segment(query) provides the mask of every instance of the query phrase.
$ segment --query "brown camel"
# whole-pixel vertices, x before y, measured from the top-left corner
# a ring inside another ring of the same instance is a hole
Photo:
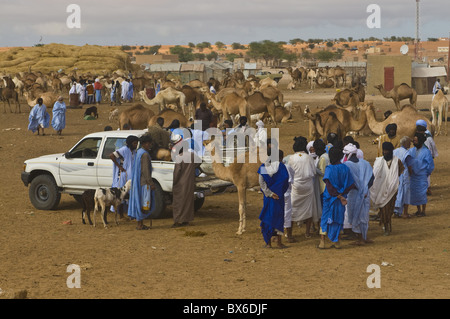
[[[330,105],[325,108],[312,114],[307,105],[304,110],[304,115],[309,121],[309,139],[314,140],[321,137],[325,137],[326,138],[323,127],[324,123],[326,123],[330,112],[334,112],[339,122],[342,123],[345,132],[352,132],[350,131],[358,132],[364,129],[367,123],[367,120],[365,112],[360,112],[357,114],[352,115],[352,113],[344,108],[338,107],[335,105]]]
[[[119,127],[122,131],[124,128],[125,123],[132,129],[143,129],[147,128],[150,120],[155,114],[153,111],[141,104],[137,103],[129,107],[122,111],[119,115]]]
[[[300,85],[303,79],[303,72],[305,71],[307,71],[303,68],[292,69],[292,67],[288,67],[287,70],[291,77],[295,85],[298,84]]]
[[[319,79],[318,75],[315,80],[317,86],[321,88],[331,88],[335,86],[335,82],[331,79],[327,79],[319,83],[318,79]]]
[[[277,123],[287,123],[291,121],[292,121],[292,102],[289,102],[284,105],[286,106],[277,106],[275,109],[275,116]],[[266,121],[271,122],[271,118],[267,112],[265,112],[261,115],[259,119],[262,121]]]
[[[388,124],[395,123],[397,126],[397,135],[401,137],[406,136],[413,138],[416,131],[416,121],[423,118],[427,123],[427,127],[434,136],[434,125],[430,122],[426,116],[419,114],[415,108],[411,105],[404,105],[401,111],[393,112],[388,118],[383,121],[377,121],[373,104],[364,103],[360,105],[361,110],[365,111],[367,119],[368,124],[373,133],[377,135],[381,135],[386,133],[385,129]]]
[[[385,90],[382,84],[374,86],[379,90],[383,97],[387,98],[391,98],[394,102],[397,110],[401,110],[400,101],[405,99],[409,99],[411,105],[416,107],[417,98],[417,94],[416,90],[412,88],[406,83],[402,83],[402,84],[395,86],[392,90],[388,91]]]
[[[323,138],[325,143],[328,143],[327,138],[328,134],[332,133],[336,134],[339,140],[342,140],[347,134],[346,128],[344,126],[338,119],[336,113],[332,112],[329,112],[328,117],[325,122],[323,126]]]
[[[237,114],[241,116],[245,116],[250,120],[250,113],[247,101],[246,99],[236,93],[230,93],[224,97],[220,103],[215,98],[215,96],[207,91],[205,91],[205,94],[211,102],[213,106],[218,112],[222,114],[223,120],[227,120],[229,119],[233,120]]]
[[[6,113],[6,104],[7,102],[11,113],[13,113],[11,106],[11,99],[16,106],[15,113],[21,113],[20,107],[19,94],[12,88],[4,87],[6,88],[0,88],[0,100],[2,100],[4,105],[4,113]]]
[[[245,162],[238,159],[226,166],[223,163],[220,159],[216,157],[215,150],[220,148],[219,144],[213,140],[206,145],[206,150],[211,153],[212,163],[212,168],[217,178],[232,182],[237,188],[239,204],[239,226],[236,234],[240,235],[245,231],[246,225],[246,190],[252,188],[259,187],[259,179],[258,170],[261,165],[261,161],[258,159],[256,163],[251,163],[250,160],[249,152],[245,152]]]
[[[259,92],[261,92],[265,98],[267,98],[274,102],[275,105],[278,106],[283,106],[284,104],[284,97],[281,91],[278,89],[272,86],[267,86],[259,90]]]
[[[445,129],[445,135],[447,135],[447,128],[448,106],[448,100],[445,96],[441,89],[439,90],[433,98],[430,109],[432,114],[432,123],[436,129],[436,136],[440,135],[441,127],[444,120],[445,124],[444,131]]]
[[[350,89],[345,89],[336,93],[336,94],[332,100],[336,105],[345,107],[346,106],[354,106],[356,107],[360,102],[364,102],[365,98],[365,90],[363,85],[362,84],[358,84],[358,85]]]
[[[189,121],[184,115],[180,113],[170,109],[166,109],[159,113],[150,117],[147,123],[146,127],[149,126],[155,125],[158,117],[162,117],[164,120],[164,124],[167,128],[173,121],[174,120],[178,120],[180,123],[180,127],[183,128],[189,127],[192,123],[192,121]]]
[[[277,123],[277,120],[275,114],[275,106],[272,100],[269,99],[263,96],[264,95],[260,92],[255,92],[246,99],[248,104],[249,113],[252,114],[257,114],[265,112],[267,112],[275,125],[276,127]],[[249,115],[247,118],[250,119]]]

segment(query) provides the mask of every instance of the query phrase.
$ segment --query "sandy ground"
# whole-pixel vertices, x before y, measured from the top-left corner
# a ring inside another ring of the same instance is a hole
[[[119,226],[95,228],[81,223],[81,206],[70,196],[64,194],[56,211],[39,211],[32,206],[28,197],[28,190],[20,180],[24,160],[42,155],[66,151],[87,133],[102,130],[108,123],[109,105],[104,104],[99,107],[99,120],[84,121],[82,109],[68,109],[67,114],[67,127],[59,137],[49,128],[46,136],[37,136],[27,131],[28,111],[26,104],[22,104],[22,114],[2,113],[0,117],[1,138],[0,147],[2,176],[0,210],[0,298],[12,298],[23,292],[29,299],[96,299],[115,298],[188,299],[193,298],[232,299],[367,298],[450,298],[450,218],[448,214],[449,162],[448,136],[439,136],[435,138],[440,155],[435,162],[436,168],[432,176],[432,194],[429,198],[427,218],[393,219],[393,230],[391,236],[385,236],[378,222],[370,222],[369,235],[375,243],[358,248],[343,240],[343,249],[316,249],[320,237],[305,238],[305,226],[293,229],[298,243],[287,244],[287,249],[265,249],[259,226],[258,216],[262,207],[262,194],[248,191],[247,231],[241,237],[235,234],[238,227],[238,211],[237,192],[208,198],[203,207],[197,212],[192,227],[172,229],[172,219],[153,220],[153,229],[146,231],[136,231],[134,222],[122,220]],[[318,89],[311,94],[306,87],[292,91],[284,91],[285,100],[301,106],[322,107],[327,105],[334,94],[334,89]],[[292,151],[292,137],[307,134],[308,124],[303,120],[301,112],[293,112],[293,122],[280,126],[281,146],[286,155]],[[372,144],[373,136],[357,137],[368,161],[373,164],[376,147]],[[81,288],[68,288],[67,279],[72,273],[67,271],[70,264],[77,264],[81,270]],[[373,272],[367,270],[370,265],[379,265],[381,288],[369,288],[366,281]],[[379,108],[378,119],[385,110],[394,108],[393,102],[380,96],[366,96]],[[419,96],[418,108],[428,108],[431,96]]]

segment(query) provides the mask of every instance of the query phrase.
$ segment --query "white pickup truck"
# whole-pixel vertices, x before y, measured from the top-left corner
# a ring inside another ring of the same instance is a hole
[[[21,174],[21,178],[25,186],[29,187],[29,198],[34,207],[41,210],[52,210],[57,208],[62,193],[70,194],[79,201],[82,193],[88,189],[95,189],[101,187],[111,187],[112,183],[113,162],[110,158],[111,153],[124,145],[128,135],[142,136],[146,130],[126,130],[124,131],[105,131],[89,134],[84,137],[66,153],[46,155],[24,161],[24,170]],[[174,162],[152,160],[152,177],[156,185],[155,195],[156,201],[156,208],[152,218],[170,217],[170,212],[164,208],[172,203],[172,186]],[[195,210],[201,209],[206,196],[235,191],[235,187],[232,183],[216,178],[206,162],[200,166],[207,173],[205,177],[196,179]]]

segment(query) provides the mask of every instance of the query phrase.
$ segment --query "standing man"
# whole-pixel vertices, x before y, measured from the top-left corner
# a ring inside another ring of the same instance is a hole
[[[308,239],[311,237],[310,233],[312,222],[318,222],[318,220],[313,220],[313,216],[316,216],[316,211],[318,209],[314,191],[314,177],[316,173],[316,167],[313,159],[306,151],[307,141],[305,137],[295,137],[293,148],[295,154],[291,155],[287,164],[295,171],[294,180],[292,186],[291,196],[292,200],[292,222],[306,222],[306,231],[305,235]]]
[[[347,199],[347,206],[348,222],[352,227],[352,231],[357,234],[358,240],[353,244],[358,245],[362,245],[373,242],[367,238],[367,234],[369,225],[370,195],[369,188],[372,186],[374,178],[371,164],[363,159],[359,159],[357,156],[357,147],[350,143],[344,147],[343,153],[347,155],[347,160],[344,164],[348,167],[355,183],[356,188],[349,191]]]
[[[284,247],[281,240],[284,228],[284,224],[285,204],[284,197],[289,187],[289,174],[285,165],[280,161],[275,161],[271,162],[269,158],[258,170],[260,187],[264,195],[264,204],[259,217],[262,234],[267,248],[271,248],[271,240],[273,236],[277,236],[277,245],[280,249]],[[282,159],[282,153],[279,154],[280,160]],[[270,156],[270,149],[268,149],[268,156]]]
[[[132,174],[131,178],[132,182],[132,186],[130,192],[128,214],[129,217],[137,220],[137,230],[146,230],[150,228],[143,224],[143,220],[149,217],[154,208],[154,192],[155,186],[152,177],[152,171],[151,158],[149,152],[151,149],[153,141],[149,134],[144,134],[140,139],[141,148],[137,152],[134,160]]]
[[[400,139],[400,147],[394,150],[394,156],[400,159],[404,167],[404,169],[399,179],[399,184],[395,207],[394,211],[397,216],[401,216],[403,218],[410,218],[410,215],[408,213],[408,206],[410,203],[410,173],[409,175],[410,168],[409,168],[412,164],[412,157],[409,151],[411,144],[411,137],[405,136]]]
[[[202,102],[200,105],[200,107],[196,110],[195,115],[195,120],[200,121],[201,121],[202,131],[203,131],[207,130],[210,126],[211,121],[212,123],[213,116],[212,112],[207,107],[206,103]]]
[[[127,79],[128,84],[129,88],[128,86],[127,100],[131,102],[133,100],[134,96],[134,86],[131,80],[132,79]]]
[[[173,192],[174,196],[172,205],[173,209],[173,215],[174,223],[171,228],[188,226],[190,222],[194,220],[194,201],[196,181],[196,168],[202,163],[196,157],[195,153],[191,150],[189,150],[188,141],[184,140],[179,141],[180,137],[177,135],[173,141],[175,149],[171,150],[175,152],[175,164],[173,174]]]
[[[399,147],[400,143],[400,138],[397,134],[397,125],[394,123],[392,123],[387,125],[385,129],[386,133],[386,134],[381,135],[378,139],[378,148],[377,157],[379,157],[383,156],[382,144],[385,142],[389,142],[393,144],[394,148],[394,149]]]
[[[52,109],[52,113],[53,117],[51,123],[52,126],[55,131],[57,131],[57,135],[61,135],[62,131],[65,127],[65,122],[66,106],[63,100],[63,96],[59,96]]]
[[[433,160],[433,162],[436,157],[438,157],[438,151],[434,140],[429,130],[427,130],[427,124],[425,120],[418,120],[416,123],[416,132],[424,134],[426,138],[424,145],[430,150]],[[431,183],[431,176],[429,176],[428,179],[428,186],[427,195],[431,195],[431,189],[430,191]]]
[[[426,216],[427,193],[428,185],[428,178],[434,169],[434,162],[430,150],[424,145],[426,138],[424,134],[416,133],[413,140],[414,147],[411,151],[411,155],[413,159],[410,171],[410,191],[411,193],[410,204],[417,206],[417,211],[415,215],[418,217],[422,217]]]
[[[131,179],[133,172],[134,159],[136,154],[136,150],[138,145],[139,139],[137,136],[131,135],[126,138],[126,144],[117,150],[110,154],[110,159],[114,162],[113,169],[113,182],[111,187],[115,187],[119,188],[124,186],[127,181]],[[127,211],[126,203],[124,201],[119,207],[120,211],[119,213],[121,218],[123,216],[123,212]],[[111,208],[112,212],[114,209],[112,206]]]
[[[391,219],[394,212],[396,199],[399,183],[399,177],[402,173],[404,168],[401,160],[393,155],[394,147],[391,142],[385,142],[382,144],[383,156],[376,158],[373,168],[374,180],[373,186],[370,189],[370,197],[374,208],[379,208],[380,224],[383,224],[384,231],[384,235],[389,235],[392,229]]]
[[[121,85],[122,87],[121,93],[121,97],[123,101],[128,102],[128,98],[129,84],[129,79],[125,79],[127,80],[122,81]]]
[[[34,106],[30,112],[29,117],[29,121],[28,130],[31,130],[33,133],[37,131],[37,135],[40,135],[40,130],[42,130],[42,135],[44,136],[45,135],[44,130],[44,128],[48,128],[50,124],[50,115],[46,112],[46,107],[43,103],[43,99],[42,98],[38,98],[37,100],[37,104]]]
[[[101,91],[103,87],[98,78],[95,81],[94,85],[95,95],[95,100],[97,105],[101,103]]]
[[[321,239],[318,248],[321,249],[325,249],[325,235],[333,242],[333,246],[337,249],[341,249],[340,240],[340,233],[343,228],[345,209],[346,204],[347,206],[347,195],[349,191],[355,187],[355,183],[351,174],[350,170],[346,165],[341,163],[341,160],[343,156],[342,150],[338,147],[331,147],[328,153],[330,161],[330,165],[326,166],[323,180],[326,185],[323,197],[323,207],[320,228]]]

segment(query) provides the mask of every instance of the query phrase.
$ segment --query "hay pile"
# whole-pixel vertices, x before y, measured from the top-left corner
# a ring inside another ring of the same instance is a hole
[[[72,45],[56,44],[48,44],[40,47],[22,48],[13,48],[7,51],[0,52],[0,71],[10,74],[21,72],[27,72],[31,66],[31,71],[39,71],[46,73],[62,69],[64,73],[68,73],[76,69],[78,73],[89,72],[99,74],[110,72],[119,69],[127,69],[126,66],[130,67],[129,55],[118,47],[105,47],[93,45],[76,46]]]

